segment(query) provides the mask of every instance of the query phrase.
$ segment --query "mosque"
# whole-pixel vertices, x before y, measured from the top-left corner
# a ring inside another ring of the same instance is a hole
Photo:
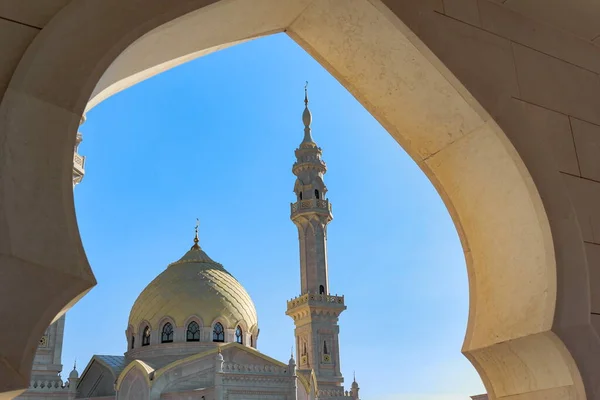
[[[17,398],[32,400],[112,399],[123,400],[163,399],[236,400],[249,399],[290,400],[359,400],[359,386],[354,378],[349,391],[344,389],[340,363],[338,316],[346,309],[343,296],[331,296],[328,281],[327,248],[327,225],[334,218],[323,179],[327,166],[321,159],[322,151],[313,140],[310,127],[312,119],[305,88],[303,120],[304,138],[295,152],[296,160],[291,170],[297,178],[294,187],[296,201],[291,204],[291,219],[298,228],[300,249],[300,295],[288,301],[286,314],[295,322],[295,352],[286,363],[264,355],[258,350],[259,328],[257,313],[253,301],[242,285],[220,264],[212,259],[200,246],[197,226],[193,245],[180,259],[172,263],[143,290],[132,307],[126,329],[126,352],[122,355],[94,355],[80,375],[74,367],[64,383],[61,377],[61,355],[65,317],[59,319],[48,328],[41,340],[35,357],[30,388]],[[75,186],[83,177],[83,158],[76,152],[82,136],[78,133],[75,151],[73,179]]]

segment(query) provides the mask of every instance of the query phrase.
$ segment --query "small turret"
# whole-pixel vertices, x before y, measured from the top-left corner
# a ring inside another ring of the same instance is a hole
[[[353,381],[351,385],[351,389],[350,393],[353,399],[355,400],[359,400],[359,391],[360,389],[358,384],[356,380],[356,376],[354,372],[354,377]]]
[[[290,358],[288,364],[288,368],[290,375],[295,375],[296,373],[296,363],[293,354],[293,347],[292,350]]]
[[[74,366],[68,377],[68,385],[69,389],[71,392],[75,392],[77,388],[77,385],[79,381],[79,374],[76,368],[76,362],[75,360],[74,365]]]

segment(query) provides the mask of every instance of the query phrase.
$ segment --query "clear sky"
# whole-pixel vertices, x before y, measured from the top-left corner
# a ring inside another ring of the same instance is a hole
[[[126,348],[125,332],[130,309],[142,289],[170,263],[181,257],[192,244],[195,219],[199,217],[201,246],[213,259],[223,264],[244,286],[256,304],[260,325],[259,351],[286,362],[294,341],[292,320],[284,314],[287,300],[300,294],[297,230],[289,218],[295,178],[291,171],[295,149],[302,139],[303,85],[308,80],[313,135],[329,168],[325,178],[334,215],[327,234],[331,294],[345,294],[347,309],[340,318],[341,367],[348,386],[355,370],[363,399],[402,400],[461,400],[485,391],[476,372],[460,351],[466,327],[468,308],[468,285],[465,263],[457,233],[442,200],[416,164],[366,110],[331,75],[289,38],[281,33],[227,49],[172,69],[113,96],[89,112],[81,131],[85,137],[79,153],[86,156],[86,177],[75,189],[77,217],[86,252],[99,284],[67,313],[63,362],[67,372],[76,357],[80,373],[93,354],[122,355]]]

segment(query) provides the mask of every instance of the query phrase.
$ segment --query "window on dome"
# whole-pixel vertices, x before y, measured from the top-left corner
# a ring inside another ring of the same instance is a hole
[[[143,331],[142,342],[142,346],[148,346],[150,343],[150,334],[151,334],[149,326],[146,326]]]
[[[171,323],[167,323],[163,326],[161,338],[161,343],[169,343],[173,342],[173,338],[174,334],[173,327]]]
[[[250,346],[253,347],[254,347],[254,344],[253,335],[251,335],[250,340]]]
[[[134,349],[135,340],[135,336],[132,336],[131,339],[131,349]]]
[[[200,339],[200,331],[198,323],[194,321],[193,321],[188,324],[186,339],[189,342],[198,342]]]
[[[315,198],[318,199],[320,198],[319,192],[316,188],[315,190]]]
[[[214,326],[213,331],[213,342],[224,342],[224,335],[225,333],[223,327],[221,323],[217,322]]]
[[[236,342],[240,344],[243,344],[243,335],[242,330],[240,326],[237,326],[235,333],[236,338]]]

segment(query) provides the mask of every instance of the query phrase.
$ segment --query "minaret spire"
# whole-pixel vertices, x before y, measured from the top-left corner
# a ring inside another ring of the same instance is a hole
[[[308,97],[307,92],[308,80],[307,82],[306,80],[304,89],[305,93],[305,97],[304,101],[306,109],[308,106]]]
[[[306,81],[304,89],[305,93],[304,103],[305,107],[302,116],[304,127],[304,138],[300,146],[302,148],[312,148],[317,147],[313,140],[311,134],[311,130],[310,126],[312,122],[312,115],[308,107],[308,101],[309,103],[307,91],[308,81]]]

